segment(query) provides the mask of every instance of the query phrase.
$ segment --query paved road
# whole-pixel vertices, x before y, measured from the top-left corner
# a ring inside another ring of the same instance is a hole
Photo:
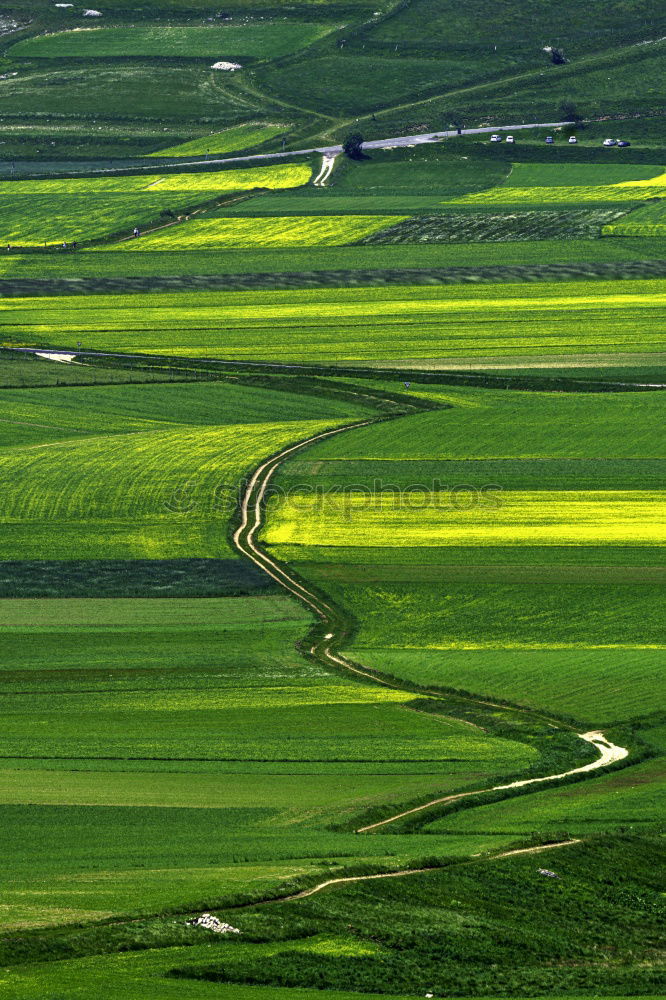
[[[213,158],[202,156],[187,160],[182,157],[115,160],[82,161],[76,165],[71,161],[21,161],[0,163],[0,176],[6,179],[31,175],[65,174],[71,176],[98,174],[110,174],[130,171],[137,172],[144,170],[155,174],[166,167],[185,168],[204,164],[219,165],[276,160],[315,153],[333,156],[343,151],[341,144],[271,153],[262,153],[233,157],[219,157]],[[458,136],[456,129],[375,140],[364,143],[364,149],[389,149],[436,142]],[[476,135],[505,132],[509,133],[538,128],[552,129],[574,124],[570,122],[554,122],[482,127],[462,130],[461,135]]]
[[[487,134],[503,132],[513,133],[517,131],[538,128],[555,128],[575,124],[572,122],[555,122],[483,127],[471,129],[463,129],[460,134],[456,129],[368,141],[363,144],[363,149],[383,149],[404,147],[435,142],[448,138],[456,137],[458,134],[466,135]],[[209,158],[204,162],[219,164],[291,157],[319,152],[328,155],[335,155],[342,152],[342,145],[331,145],[274,153],[255,154],[237,157]],[[203,162],[199,159],[182,164],[187,165]]]

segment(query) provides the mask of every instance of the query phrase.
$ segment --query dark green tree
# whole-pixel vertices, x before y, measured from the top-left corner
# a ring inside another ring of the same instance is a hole
[[[579,126],[583,120],[583,116],[572,99],[563,99],[558,106],[558,111],[563,121],[569,121],[574,123]]]
[[[355,160],[359,160],[363,157],[362,148],[364,139],[360,133],[350,133],[344,140],[342,144],[343,151],[348,158]]]

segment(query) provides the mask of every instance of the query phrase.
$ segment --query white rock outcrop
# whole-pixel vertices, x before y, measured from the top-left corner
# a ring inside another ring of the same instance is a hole
[[[201,927],[216,933],[227,934],[231,933],[236,934],[241,934],[240,930],[227,923],[220,920],[210,913],[203,913],[200,916],[187,921],[188,925]]]

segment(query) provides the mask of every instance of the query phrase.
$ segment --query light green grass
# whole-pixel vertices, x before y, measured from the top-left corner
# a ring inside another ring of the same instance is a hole
[[[666,200],[662,199],[649,205],[644,205],[632,212],[621,220],[604,226],[602,232],[604,236],[633,237],[655,237],[666,236]]]
[[[226,538],[227,520],[233,509],[232,499],[240,476],[264,457],[290,442],[331,425],[321,421],[291,422],[142,431],[118,435],[88,436],[39,446],[9,447],[0,451],[0,466],[12,484],[4,493],[0,514],[4,526],[0,551],[2,558],[157,558],[205,556],[223,557],[232,553]]]
[[[325,540],[330,545],[448,546],[473,545],[660,545],[666,543],[666,494],[661,491],[501,491],[501,487],[484,496],[460,497],[458,506],[448,492],[420,492],[412,498],[388,492],[370,497],[360,493],[337,497],[297,496],[272,504],[269,525],[264,536],[268,544],[311,544]]]
[[[148,155],[155,157],[196,156],[212,153],[233,152],[237,150],[249,149],[262,144],[277,135],[287,130],[288,125],[255,123],[251,122],[236,126],[182,143],[159,150]]]
[[[660,352],[665,344],[660,324],[666,300],[664,280],[540,283],[488,285],[471,289],[464,286],[319,289],[298,291],[166,293],[161,295],[138,294],[131,297],[102,295],[87,299],[65,296],[4,300],[0,308],[0,335],[18,338],[25,343],[50,343],[65,347],[82,340],[85,347],[121,351],[262,360],[381,361],[404,359],[439,360],[442,368],[447,358],[571,355],[589,356]]]
[[[127,242],[122,245],[127,251],[182,250],[190,251],[237,247],[266,247],[336,246],[352,243],[378,230],[402,221],[402,216],[308,216],[273,218],[212,218],[192,220],[180,226],[163,229],[138,241]]]
[[[197,384],[93,386],[5,390],[0,397],[0,447],[60,441],[68,438],[153,431],[170,431],[185,426],[192,428],[222,424],[226,425],[268,423],[279,415],[280,422],[307,420],[312,417],[337,419],[367,412],[362,407],[330,399],[310,397],[234,383],[209,383]],[[93,369],[87,375],[92,380],[97,373],[104,375],[106,369]],[[84,377],[86,366],[77,366],[74,371]]]
[[[509,184],[486,191],[470,194],[458,199],[451,199],[450,204],[485,206],[500,205],[533,206],[544,205],[578,205],[599,203],[634,202],[663,197],[665,192],[664,181],[666,174],[662,173],[647,180],[623,181],[606,184],[588,184],[545,186],[534,185],[519,187],[517,183],[521,177],[518,175],[515,186]]]
[[[226,193],[257,188],[296,187],[307,183],[311,175],[310,166],[290,164],[206,173],[162,175],[146,174],[121,177],[79,178],[7,182],[0,183],[1,237],[2,242],[29,245],[37,243],[56,244],[90,239],[157,220],[163,211],[174,212],[188,209]],[[170,216],[160,221],[170,221]]]

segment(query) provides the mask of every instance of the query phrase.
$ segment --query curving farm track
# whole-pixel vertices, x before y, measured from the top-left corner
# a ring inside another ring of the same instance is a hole
[[[356,664],[334,649],[343,645],[349,636],[349,626],[338,610],[297,578],[286,565],[279,563],[260,547],[257,536],[262,526],[267,491],[273,476],[282,463],[297,452],[328,437],[374,423],[374,418],[352,423],[317,434],[288,447],[262,463],[251,476],[240,503],[240,523],[233,536],[233,542],[237,550],[308,607],[320,620],[322,627],[316,632],[309,653],[325,665],[344,669],[373,683],[401,690],[402,686],[384,679]],[[591,772],[627,758],[629,749],[612,744],[600,731],[577,734],[581,739],[595,747],[599,754],[597,759],[582,766],[557,774],[520,780],[489,788],[441,797],[358,829],[357,833],[370,833],[408,816],[441,804],[467,797],[478,796],[488,792],[553,782],[577,774]],[[434,697],[435,692],[421,692]]]

